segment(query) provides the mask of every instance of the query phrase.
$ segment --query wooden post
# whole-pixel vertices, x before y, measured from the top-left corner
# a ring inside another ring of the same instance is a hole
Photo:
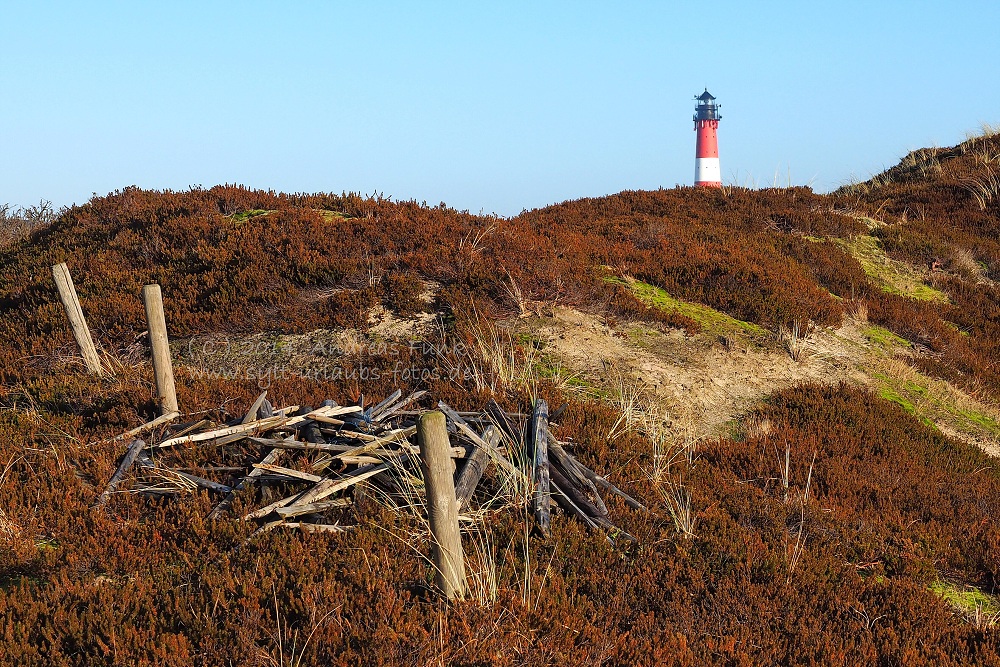
[[[99,376],[104,376],[94,343],[89,329],[86,323],[74,285],[67,266],[64,262],[52,267],[54,279],[58,289],[60,298],[69,319],[72,331],[88,371]]]
[[[468,592],[467,587],[458,517],[458,503],[456,499],[450,446],[444,413],[437,411],[426,413],[419,418],[417,433],[427,496],[427,506],[434,547],[434,556],[436,571],[436,582],[448,599],[463,599]]]
[[[163,309],[161,287],[157,284],[143,286],[142,294],[148,326],[149,338],[152,351],[152,359],[157,389],[158,399],[163,414],[179,410],[178,406],[172,369],[168,339]]]
[[[532,477],[534,484],[534,511],[539,528],[545,537],[550,534],[551,515],[550,510],[550,472],[548,458],[548,442],[547,438],[548,424],[548,410],[546,401],[537,398],[535,405],[532,423],[533,433],[533,454]]]

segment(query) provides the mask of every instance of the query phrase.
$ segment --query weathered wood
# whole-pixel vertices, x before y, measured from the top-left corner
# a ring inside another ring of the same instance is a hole
[[[591,528],[596,530],[598,526],[590,517],[590,516],[574,503],[571,497],[565,492],[557,481],[553,478],[552,485],[555,499],[566,511],[571,513],[577,517]]]
[[[167,331],[163,309],[161,288],[157,283],[143,286],[142,295],[148,327],[149,339],[152,350],[152,358],[157,391],[157,399],[164,414],[178,409]]]
[[[335,498],[337,499],[322,501],[304,505],[295,505],[288,507],[281,507],[276,509],[274,513],[283,518],[290,518],[303,515],[322,512],[331,509],[347,507],[352,504],[351,498]]]
[[[351,474],[332,479],[325,479],[308,491],[298,500],[293,504],[309,504],[320,500],[371,477],[382,473],[390,468],[388,464],[366,466],[359,468]]]
[[[495,400],[491,399],[487,405],[486,412],[489,417],[501,430],[508,441],[508,448],[513,462],[519,467],[524,460],[525,451],[525,438],[521,427],[511,417],[507,412],[503,410]]]
[[[232,489],[222,501],[211,511],[207,517],[208,520],[213,520],[226,511],[232,503],[236,493],[246,487],[246,485],[254,479],[259,477],[265,472],[258,468],[254,468],[249,474],[241,479]],[[277,449],[273,449],[262,459],[261,463],[266,464],[272,464],[282,455],[282,450]]]
[[[396,389],[393,393],[371,408],[368,413],[369,419],[373,421],[381,412],[390,407],[401,398],[402,394],[401,390]]]
[[[420,390],[411,394],[404,399],[396,403],[381,411],[376,416],[373,412],[372,420],[376,422],[384,421],[392,416],[404,408],[417,400],[428,392],[425,390]]]
[[[277,521],[273,527],[278,527],[288,529],[296,529],[306,533],[336,533],[347,532],[355,526],[347,526],[324,524],[316,524],[301,522],[294,522],[286,523]]]
[[[182,428],[178,432],[173,433],[172,437],[179,437],[212,425],[212,421],[208,419],[203,419]]]
[[[549,446],[553,452],[558,452],[560,456],[577,470],[581,474],[598,486],[610,492],[623,498],[624,502],[633,509],[643,511],[647,509],[637,500],[617,487],[612,483],[583,464],[558,443],[553,444],[554,439],[550,439]]]
[[[253,465],[254,468],[296,479],[309,482],[316,483],[322,480],[322,476],[313,474],[284,467],[273,464],[258,463]]]
[[[455,487],[455,495],[460,509],[466,506],[472,497],[477,486],[482,477],[489,459],[490,452],[485,448],[474,445],[472,453],[468,456],[465,465],[459,474]],[[489,444],[495,446],[500,436],[499,428],[489,425],[482,438]]]
[[[554,466],[550,468],[551,483],[558,487],[561,493],[580,511],[586,514],[590,519],[594,519],[606,516],[599,508],[568,479],[567,479],[557,467]]]
[[[389,465],[381,464],[362,467],[354,471],[351,475],[334,478],[325,478],[309,490],[281,499],[246,515],[243,520],[250,520],[264,518],[279,508],[312,504],[373,476],[378,475],[389,469]]]
[[[119,466],[106,487],[95,503],[95,507],[103,506],[114,491],[124,475],[133,465],[145,446],[145,442],[140,439],[135,439],[129,446]]]
[[[153,446],[157,448],[164,448],[176,445],[217,439],[236,434],[246,434],[257,430],[264,431],[274,429],[290,421],[288,417],[276,415],[268,418],[206,432],[170,438]]]
[[[536,399],[532,423],[532,480],[534,484],[533,506],[536,522],[543,535],[549,536],[551,520],[550,501],[550,474],[548,456],[548,441],[546,435],[548,428],[548,410],[546,401],[542,399]]]
[[[53,275],[60,297],[70,323],[73,335],[88,371],[99,376],[103,376],[103,371],[97,351],[83,313],[74,285],[67,266],[64,262],[52,266]]]
[[[438,412],[429,412],[420,417],[417,432],[427,496],[427,508],[434,548],[434,559],[436,571],[436,582],[448,600],[463,599],[468,592],[458,517],[458,505],[456,497],[445,414]]]
[[[459,433],[476,445],[484,448],[491,452],[491,456],[508,474],[525,479],[527,478],[523,471],[516,467],[506,458],[474,431],[459,414],[442,401],[437,404],[439,408],[456,426]]]
[[[267,392],[266,390],[260,394],[248,410],[241,423],[247,423],[259,419],[258,414],[266,399]]]
[[[141,425],[115,437],[112,441],[120,441],[134,436],[176,419],[181,414],[175,411],[160,416],[151,421]]]
[[[157,471],[164,474],[175,476],[192,484],[199,488],[213,492],[223,494],[231,492],[232,488],[226,485],[198,476],[182,471],[169,468],[155,464],[144,452],[139,458],[139,464],[145,468]]]
[[[551,469],[558,469],[574,486],[585,493],[589,491],[595,505],[600,511],[602,516],[606,517],[610,515],[604,502],[594,483],[582,471],[583,465],[573,457],[557,442],[549,432],[548,439]]]
[[[374,439],[366,444],[336,455],[332,458],[340,458],[344,456],[359,456],[380,448],[385,445],[394,443],[401,444],[406,443],[406,439],[413,435],[417,430],[416,426],[403,429],[394,430],[387,435]],[[344,434],[351,438],[361,434]]]

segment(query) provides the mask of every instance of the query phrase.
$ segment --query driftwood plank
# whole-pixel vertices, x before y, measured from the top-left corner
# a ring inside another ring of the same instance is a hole
[[[196,487],[217,493],[224,494],[232,491],[231,487],[220,483],[185,472],[158,465],[153,462],[147,455],[141,454],[139,458],[139,464],[145,468],[159,472],[162,474],[171,475],[195,485]]]
[[[295,505],[288,507],[277,508],[274,513],[283,518],[290,518],[303,515],[321,512],[331,509],[347,507],[352,504],[351,498],[338,498],[336,499],[323,501],[302,505]]]
[[[508,448],[513,461],[520,464],[523,460],[525,445],[525,438],[521,427],[508,413],[503,410],[495,400],[491,399],[487,405],[486,412],[489,417],[501,430],[508,441]]]
[[[258,468],[254,468],[249,474],[241,479],[232,489],[227,495],[210,513],[206,518],[212,520],[216,518],[226,511],[231,504],[234,498],[236,493],[246,487],[246,485],[254,479],[261,476],[264,471]],[[267,464],[272,464],[282,455],[282,450],[276,449],[272,449],[264,458],[260,463]]]
[[[553,494],[557,502],[569,512],[576,516],[591,528],[597,530],[598,526],[590,517],[590,516],[574,503],[571,497],[566,493],[554,478],[551,483],[555,493]]]
[[[474,493],[475,489],[482,477],[489,459],[489,451],[485,448],[473,445],[473,452],[468,456],[464,467],[459,475],[455,486],[456,498],[460,509],[467,505]],[[495,447],[500,437],[499,428],[489,425],[483,435],[483,440]]]
[[[553,446],[553,440],[549,440],[549,445],[553,452],[557,452],[560,457],[581,474],[596,485],[610,492],[623,498],[626,504],[633,509],[638,510],[646,510],[645,506],[637,500],[617,487],[612,483],[583,464],[558,443]]]
[[[123,440],[153,429],[161,425],[174,420],[180,415],[180,411],[173,411],[162,415],[148,422],[119,435],[112,439],[118,441]]]
[[[401,390],[396,389],[393,393],[374,406],[369,411],[369,419],[374,420],[377,415],[392,405],[401,398],[402,394]]]
[[[426,394],[426,390],[420,390],[411,394],[406,398],[377,413],[372,412],[372,420],[376,422],[386,420],[405,407],[411,404]]]
[[[550,473],[548,457],[548,442],[546,435],[548,428],[548,409],[546,401],[542,399],[536,399],[532,423],[532,452],[533,457],[532,478],[534,485],[533,507],[537,523],[542,534],[547,537],[550,533],[551,516],[550,505]]]
[[[384,445],[396,443],[401,444],[407,444],[406,439],[413,435],[417,429],[415,425],[407,428],[395,430],[384,436],[375,439],[365,444],[339,454],[337,454],[332,458],[336,459],[348,456],[359,456],[383,447]]]
[[[267,390],[261,393],[253,403],[240,423],[247,423],[259,419],[258,414],[267,396]]]
[[[124,475],[133,465],[145,446],[145,442],[140,439],[135,439],[129,446],[118,468],[110,480],[107,486],[95,503],[95,507],[104,505],[119,483]]]
[[[491,453],[491,457],[508,473],[516,477],[526,477],[522,471],[513,466],[511,462],[488,443],[471,428],[459,414],[442,401],[438,403],[438,407],[446,416],[450,420],[454,423],[460,433],[477,446],[484,448]]]
[[[245,520],[259,519],[267,516],[279,508],[286,507],[312,504],[320,500],[389,469],[389,464],[367,466],[360,468],[350,475],[336,478],[325,478],[309,490],[279,500],[246,515]]]
[[[309,482],[316,483],[322,480],[322,476],[310,473],[284,467],[273,464],[258,463],[253,465],[254,468],[296,479]]]
[[[206,432],[171,438],[162,441],[154,446],[158,449],[176,445],[218,439],[229,435],[249,433],[258,430],[269,430],[288,423],[290,419],[281,415],[261,420],[257,420],[243,424],[214,430]]]
[[[568,479],[564,476],[557,467],[550,468],[551,482],[558,487],[560,491],[573,505],[576,509],[585,514],[590,519],[607,518],[606,514],[602,513],[600,509]]]
[[[301,522],[292,522],[288,523],[282,522],[276,522],[273,528],[297,529],[305,533],[338,533],[347,532],[354,526],[347,526],[324,524],[316,524]]]

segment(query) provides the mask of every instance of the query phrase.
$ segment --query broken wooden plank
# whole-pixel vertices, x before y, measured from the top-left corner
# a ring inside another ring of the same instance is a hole
[[[532,454],[533,458],[532,475],[532,480],[534,484],[533,509],[539,529],[547,538],[550,534],[551,513],[550,506],[550,474],[548,458],[548,442],[546,435],[548,428],[548,410],[546,401],[540,398],[535,400],[535,406],[532,421]]]
[[[261,393],[253,403],[240,423],[247,423],[259,419],[258,414],[267,396],[267,390]]]
[[[228,486],[202,477],[156,464],[144,453],[139,456],[139,464],[148,469],[158,472],[162,475],[169,476],[174,476],[191,484],[198,488],[221,494],[229,493],[232,489]]]
[[[567,479],[557,467],[550,467],[550,478],[552,483],[559,487],[560,491],[574,506],[578,510],[584,513],[591,519],[596,519],[602,517],[607,518],[607,515],[600,510],[590,499],[575,486],[571,480]]]
[[[375,475],[381,474],[390,468],[390,464],[369,465],[358,469],[351,474],[333,479],[325,479],[303,495],[300,499],[293,503],[297,505],[312,503],[334,494]]]
[[[550,434],[549,446],[552,451],[559,456],[562,462],[566,462],[564,469],[569,465],[596,485],[622,498],[627,505],[633,509],[645,511],[645,506],[633,497],[626,493],[602,476],[590,469],[562,447]]]
[[[564,491],[562,486],[554,479],[551,481],[554,492],[554,496],[557,502],[569,512],[576,516],[591,528],[596,530],[599,526],[580,507],[575,504],[569,494]]]
[[[376,422],[385,421],[401,410],[405,407],[411,404],[426,394],[426,389],[414,392],[404,399],[377,413],[372,412],[372,421]]]
[[[211,425],[212,421],[208,419],[203,419],[188,425],[175,432],[171,437],[179,437],[206,427]]]
[[[401,390],[397,389],[394,392],[377,404],[369,409],[368,414],[368,420],[374,420],[376,416],[387,408],[392,406],[397,401],[401,398],[402,394]]]
[[[509,450],[513,461],[521,462],[525,453],[525,439],[522,427],[492,398],[487,405],[486,413],[490,418],[500,429],[509,443]]]
[[[236,493],[246,487],[249,482],[263,474],[262,470],[255,468],[246,476],[241,479],[218,505],[211,511],[207,517],[208,521],[216,518],[226,511],[231,504],[234,498]],[[259,463],[272,464],[281,456],[283,450],[277,449],[272,449]]]
[[[413,435],[417,430],[417,426],[412,426],[404,429],[399,429],[389,432],[389,434],[375,439],[365,444],[343,453],[337,454],[332,458],[338,459],[347,456],[359,456],[383,447],[384,445],[396,443],[401,444],[405,443],[406,439]]]
[[[106,487],[95,503],[95,507],[103,506],[114,491],[124,475],[133,465],[145,446],[145,442],[140,439],[136,439],[131,442],[119,466]]]
[[[347,532],[354,527],[349,525],[345,526],[340,525],[320,524],[315,524],[303,522],[295,522],[287,523],[278,521],[274,527],[278,527],[288,529],[297,529],[305,533],[338,533]]]
[[[487,449],[490,453],[494,461],[509,474],[519,478],[528,479],[524,472],[515,467],[512,463],[495,448],[491,446],[469,426],[461,416],[448,405],[442,401],[438,403],[439,409],[455,424],[458,431],[476,445]]]
[[[163,448],[177,445],[217,439],[236,434],[250,433],[257,430],[264,431],[276,428],[280,425],[286,425],[290,420],[286,416],[276,416],[229,427],[214,430],[202,433],[192,434],[170,438],[153,446],[157,448]]]
[[[174,420],[180,415],[180,411],[174,411],[162,415],[148,422],[119,435],[113,438],[112,441],[120,441],[150,430]]]
[[[466,506],[471,499],[478,484],[482,477],[489,459],[489,453],[488,449],[474,445],[472,453],[468,456],[465,465],[459,474],[455,487],[456,498],[460,509]],[[491,425],[483,435],[483,440],[495,447],[500,437],[500,432],[498,428]]]
[[[274,464],[256,463],[253,468],[258,469],[309,482],[316,483],[324,479],[322,476],[314,474],[280,466]]]
[[[353,501],[349,498],[335,498],[337,499],[328,500],[302,505],[295,505],[288,507],[282,507],[275,509],[275,513],[279,516],[286,519],[308,514],[319,513],[331,509],[341,508],[350,506]]]

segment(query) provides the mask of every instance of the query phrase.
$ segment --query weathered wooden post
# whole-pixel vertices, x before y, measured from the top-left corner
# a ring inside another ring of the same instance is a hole
[[[548,409],[546,401],[542,399],[536,399],[532,422],[533,433],[532,470],[532,480],[534,484],[534,500],[533,505],[537,523],[542,533],[547,537],[550,533],[550,525],[551,521],[550,502],[551,493],[550,484],[550,473],[548,457]]]
[[[166,414],[178,410],[168,339],[163,309],[161,288],[157,283],[143,286],[142,293],[148,327],[149,338],[152,351],[152,358],[158,397],[161,407],[161,413]]]
[[[93,340],[82,311],[80,303],[66,263],[60,263],[52,267],[54,279],[58,289],[60,298],[68,317],[74,337],[89,372],[103,377],[103,372]]]
[[[424,413],[419,419],[417,431],[427,498],[427,505],[432,537],[434,544],[434,558],[436,570],[436,582],[448,599],[462,599],[468,594],[458,516],[458,503],[456,499],[450,446],[444,413],[437,411]]]

